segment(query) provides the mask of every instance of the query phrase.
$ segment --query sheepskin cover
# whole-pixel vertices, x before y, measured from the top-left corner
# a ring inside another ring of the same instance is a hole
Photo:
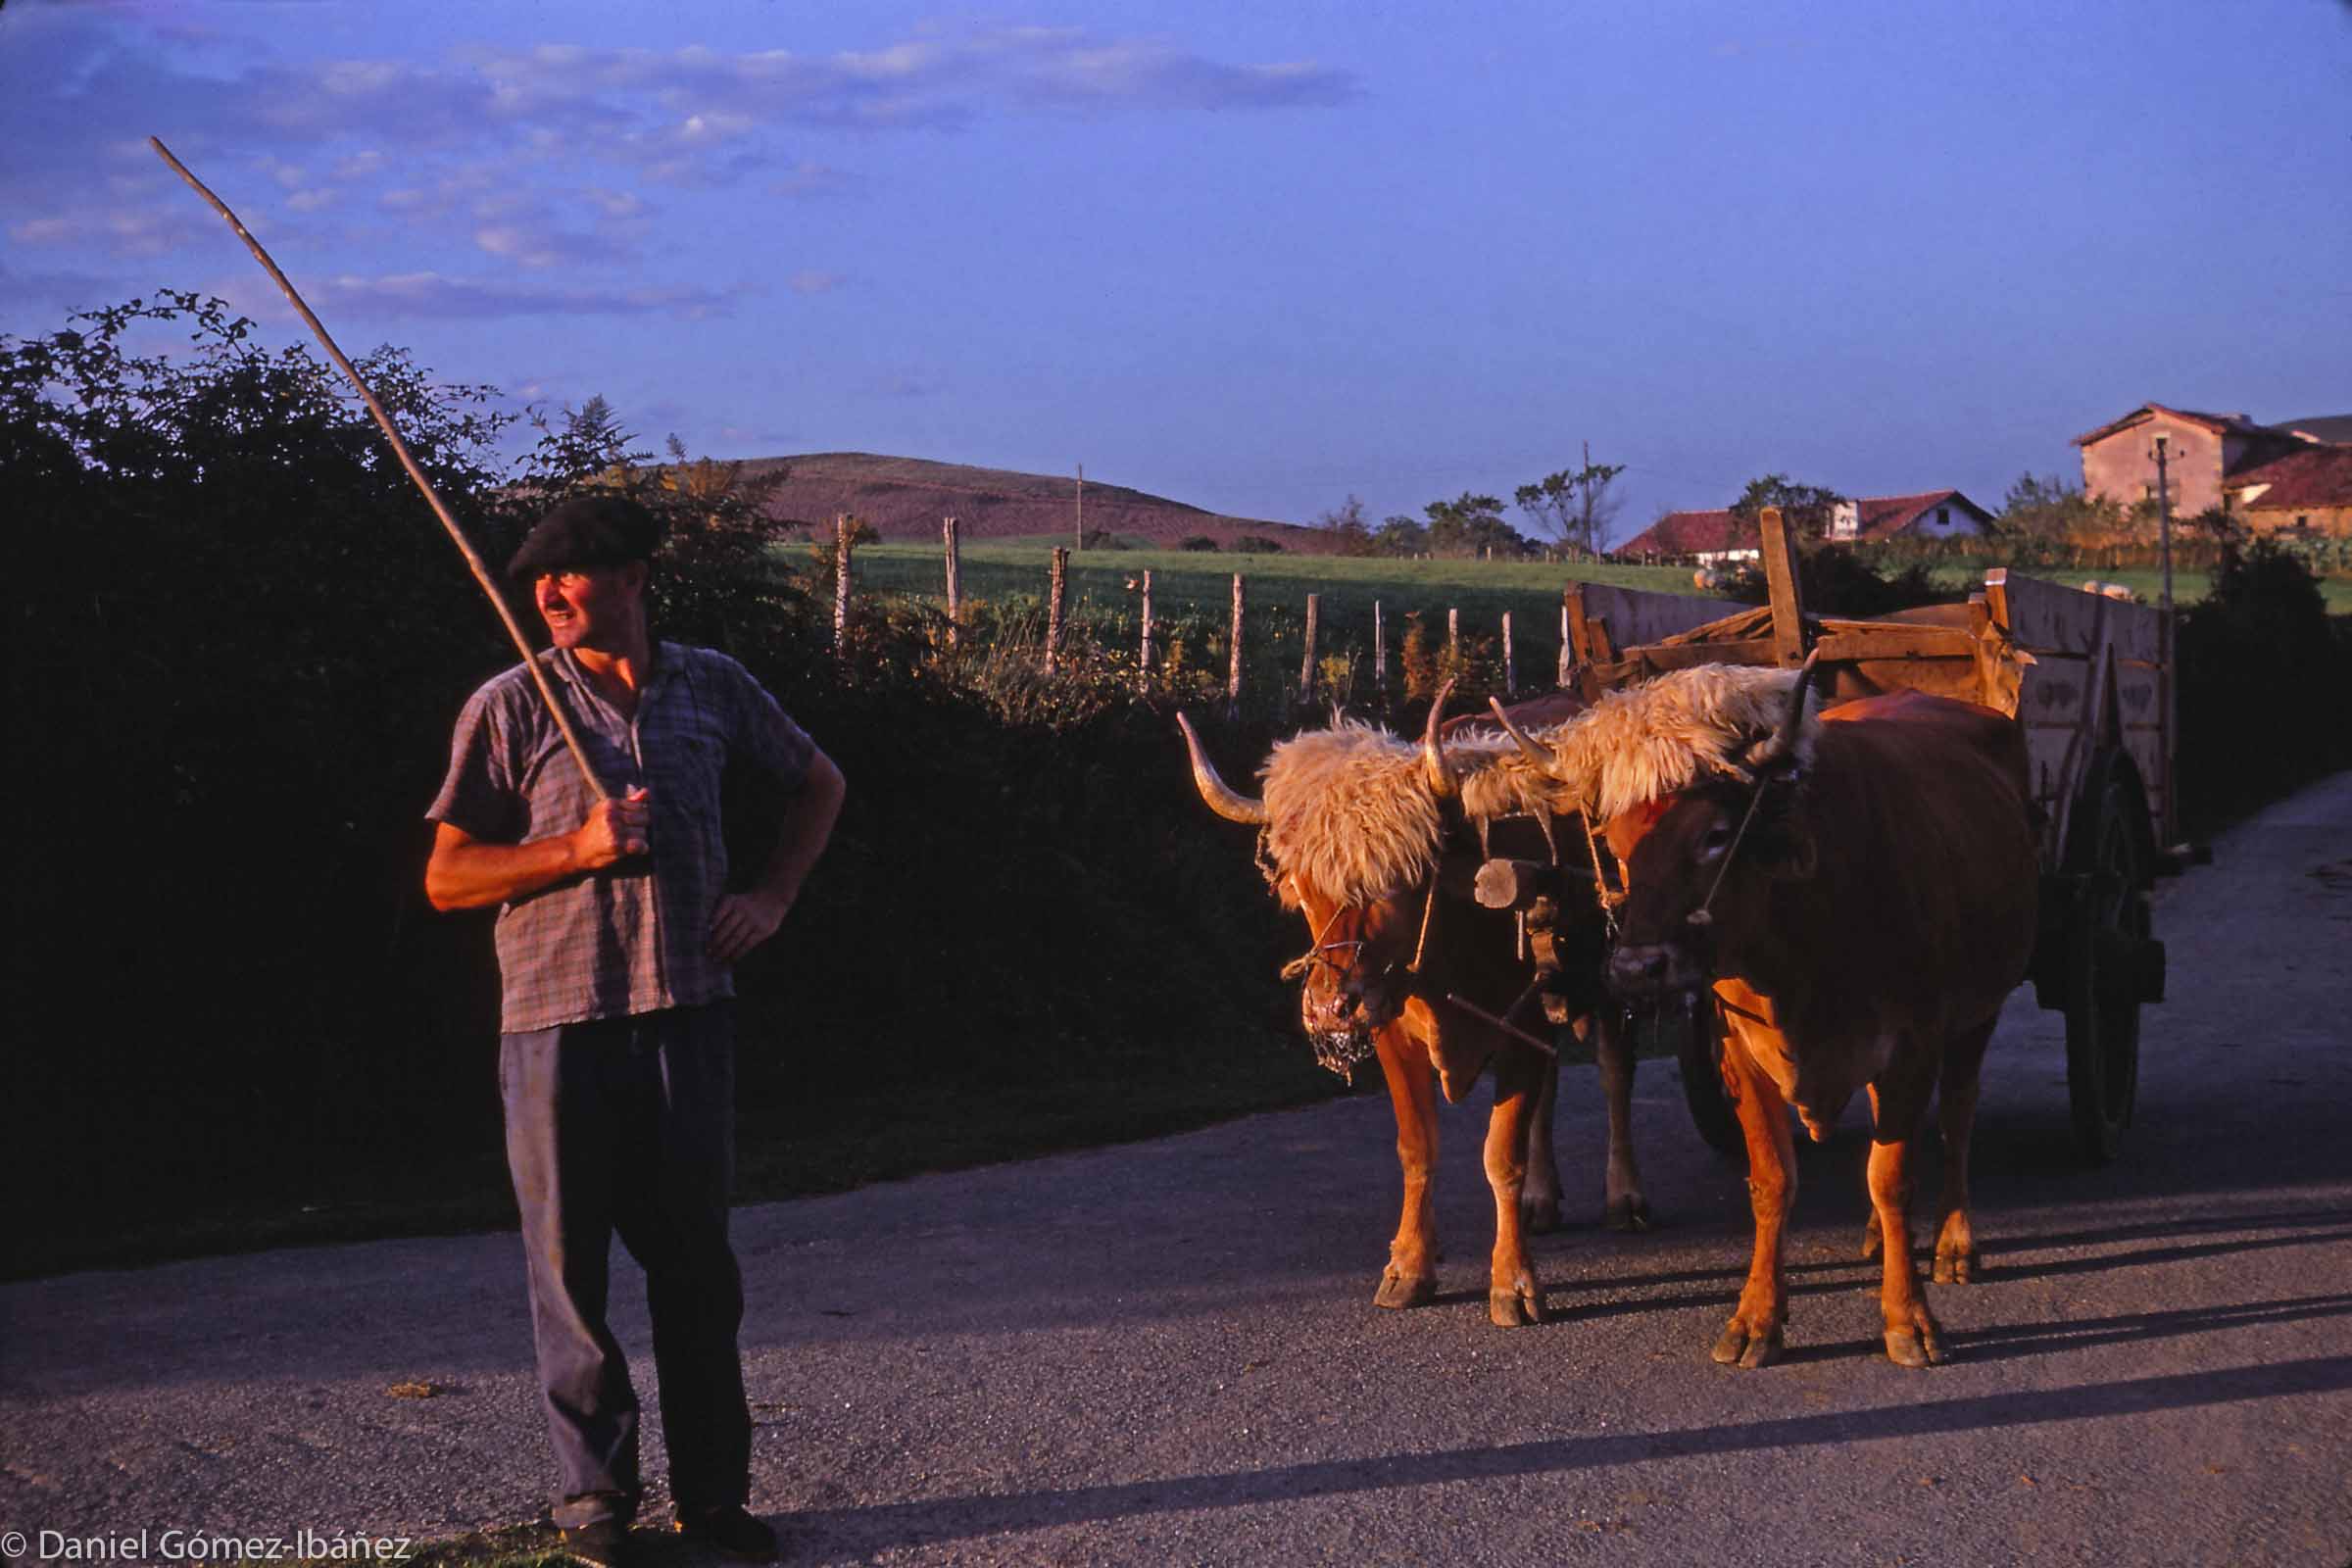
[[[1598,822],[1684,789],[1708,772],[1748,780],[1751,749],[1775,732],[1784,718],[1798,670],[1757,666],[1707,664],[1672,671],[1637,687],[1611,693],[1549,737],[1558,780],[1551,805],[1563,811],[1586,809]],[[1809,691],[1796,748],[1799,766],[1808,761],[1819,723],[1817,691]]]
[[[1276,745],[1260,772],[1267,814],[1266,850],[1286,880],[1295,876],[1345,906],[1359,906],[1422,885],[1436,870],[1445,817],[1428,783],[1419,745],[1377,726],[1347,720],[1329,729],[1305,733]],[[1448,738],[1444,751],[1460,783],[1462,810],[1473,820],[1533,813],[1554,789],[1498,730],[1472,729]],[[1541,743],[1558,734],[1557,725],[1533,732]],[[1286,902],[1296,902],[1288,886],[1281,889]]]

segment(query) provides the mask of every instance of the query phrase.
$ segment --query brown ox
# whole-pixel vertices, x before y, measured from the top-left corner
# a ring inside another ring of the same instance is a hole
[[[2021,729],[1992,709],[1910,693],[1861,699],[1816,717],[1804,713],[1805,679],[1798,672],[1711,668],[1679,672],[1598,705],[1588,723],[1550,745],[1553,774],[1601,812],[1630,886],[1610,980],[1635,995],[1712,979],[1727,1027],[1723,1070],[1747,1142],[1756,1231],[1751,1267],[1737,1308],[1712,1352],[1718,1362],[1761,1367],[1781,1352],[1786,1315],[1784,1230],[1796,1187],[1788,1104],[1819,1141],[1859,1088],[1867,1087],[1874,1119],[1866,1181],[1874,1214],[1863,1252],[1884,1239],[1883,1309],[1887,1355],[1904,1366],[1942,1361],[1945,1349],[1914,1272],[1906,1214],[1911,1144],[1938,1088],[1945,1159],[1934,1278],[1966,1283],[1978,1265],[1968,1207],[1968,1149],[1983,1055],[2003,1001],[2026,973],[2034,939],[2038,870]],[[1758,722],[1779,707],[1777,730]]]
[[[1496,1089],[1483,1154],[1497,1212],[1490,1280],[1490,1318],[1504,1327],[1543,1320],[1542,1289],[1526,1253],[1524,1234],[1556,1226],[1560,1201],[1550,1126],[1557,1058],[1446,999],[1456,996],[1484,1013],[1506,1018],[1531,988],[1512,913],[1478,907],[1467,891],[1479,859],[1453,828],[1477,823],[1496,854],[1533,858],[1549,851],[1537,820],[1548,783],[1495,730],[1439,726],[1442,693],[1419,748],[1374,727],[1349,722],[1278,744],[1264,767],[1262,801],[1240,796],[1222,782],[1189,722],[1180,718],[1200,793],[1218,814],[1262,828],[1262,860],[1282,904],[1303,914],[1313,945],[1302,960],[1301,1021],[1325,1064],[1343,1068],[1376,1054],[1396,1115],[1403,1190],[1401,1216],[1374,1302],[1390,1309],[1417,1306],[1435,1298],[1437,1250],[1430,1184],[1438,1138],[1432,1067],[1447,1101],[1458,1101],[1491,1060]],[[1588,893],[1562,923],[1575,955],[1559,984],[1582,1013],[1576,1032],[1593,1043],[1610,1110],[1605,1213],[1616,1229],[1645,1226],[1647,1212],[1630,1144],[1632,1051],[1604,998],[1599,908]],[[1516,710],[1542,733],[1582,706],[1558,698]]]

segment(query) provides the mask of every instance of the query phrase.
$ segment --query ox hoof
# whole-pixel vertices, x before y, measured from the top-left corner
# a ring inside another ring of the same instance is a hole
[[[1650,1229],[1650,1211],[1645,1200],[1637,1194],[1608,1200],[1604,1214],[1604,1222],[1607,1229],[1620,1232],[1642,1232]]]
[[[1556,1196],[1542,1198],[1526,1198],[1521,1200],[1520,1211],[1522,1225],[1530,1234],[1544,1235],[1559,1230],[1561,1219],[1561,1207]]]
[[[1437,1284],[1434,1276],[1407,1276],[1392,1272],[1384,1276],[1374,1298],[1374,1304],[1381,1308],[1398,1310],[1420,1307],[1433,1301],[1437,1294]]]
[[[1934,1282],[1939,1284],[1967,1284],[1975,1282],[1982,1271],[1982,1263],[1978,1253],[1973,1250],[1964,1251],[1940,1252],[1936,1257],[1933,1275]]]
[[[1490,1319],[1497,1327],[1518,1327],[1540,1324],[1544,1321],[1542,1292],[1530,1279],[1523,1277],[1514,1285],[1492,1288],[1490,1292]]]
[[[1766,1333],[1750,1334],[1744,1326],[1736,1321],[1728,1326],[1713,1348],[1710,1355],[1716,1363],[1745,1369],[1758,1369],[1769,1365],[1780,1358],[1784,1348],[1782,1333],[1777,1329]]]
[[[1895,1364],[1910,1368],[1921,1368],[1944,1363],[1946,1356],[1939,1340],[1933,1332],[1921,1333],[1906,1329],[1886,1331],[1885,1340],[1887,1355]]]

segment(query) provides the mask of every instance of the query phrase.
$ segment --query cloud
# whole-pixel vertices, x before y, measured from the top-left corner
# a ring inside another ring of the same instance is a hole
[[[1073,30],[1028,29],[1001,35],[1003,50],[1012,64],[1012,79],[1022,95],[1033,101],[1171,109],[1268,109],[1335,106],[1362,95],[1353,74],[1305,62],[1236,66],[1208,60],[1162,38],[1096,42]]]
[[[579,47],[475,48],[427,56],[302,59],[295,40],[214,20],[190,34],[150,5],[37,6],[9,19],[10,90],[0,93],[0,146],[39,149],[39,156],[0,160],[0,233],[66,269],[220,251],[220,228],[125,124],[126,108],[188,160],[288,264],[316,273],[351,269],[338,284],[360,305],[425,316],[721,312],[726,293],[632,289],[605,282],[667,230],[664,192],[720,190],[813,199],[858,190],[859,177],[797,146],[845,127],[870,134],[952,128],[989,117],[1045,113],[1178,113],[1309,109],[1343,103],[1362,91],[1353,73],[1313,63],[1222,62],[1166,37],[1124,36],[1084,28],[932,28],[835,53]],[[509,280],[429,272],[372,275],[368,258],[385,243],[426,254],[471,253]],[[810,268],[783,281],[804,297],[840,288],[843,275]],[[561,270],[574,287],[557,290],[542,278]]]
[[[8,223],[8,236],[19,245],[94,248],[119,258],[148,258],[168,254],[210,232],[210,218],[200,220],[201,207],[180,211],[152,204],[129,206],[75,205],[43,216],[17,220]]]
[[[0,319],[7,322],[0,330],[38,335],[64,327],[67,314],[118,303],[139,292],[137,286],[98,273],[67,270],[24,270],[0,262]]]
[[[369,277],[345,273],[319,284],[312,294],[314,305],[406,318],[462,318],[524,316],[673,316],[691,319],[727,315],[743,291],[686,287],[599,288],[567,287],[503,278],[450,276],[433,270]]]

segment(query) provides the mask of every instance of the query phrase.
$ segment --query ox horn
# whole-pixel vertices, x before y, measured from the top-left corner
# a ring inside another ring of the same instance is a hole
[[[1446,757],[1439,737],[1445,709],[1456,682],[1449,679],[1437,692],[1430,709],[1423,743],[1424,770],[1431,793],[1440,800],[1452,799],[1459,794],[1459,780]]]
[[[1195,783],[1204,802],[1219,815],[1229,820],[1255,826],[1264,826],[1269,819],[1264,801],[1242,796],[1225,784],[1210,761],[1192,724],[1184,714],[1179,711],[1177,721],[1188,747]]]
[[[1788,706],[1781,724],[1771,737],[1750,750],[1747,760],[1758,768],[1770,766],[1793,754],[1801,726],[1807,696],[1816,675],[1820,653],[1818,646],[1807,657],[1790,691]]]
[[[1557,764],[1552,753],[1515,725],[1498,698],[1490,696],[1490,707],[1494,718],[1503,730],[1516,744],[1530,764],[1543,776],[1555,782],[1566,782],[1557,770]]]

